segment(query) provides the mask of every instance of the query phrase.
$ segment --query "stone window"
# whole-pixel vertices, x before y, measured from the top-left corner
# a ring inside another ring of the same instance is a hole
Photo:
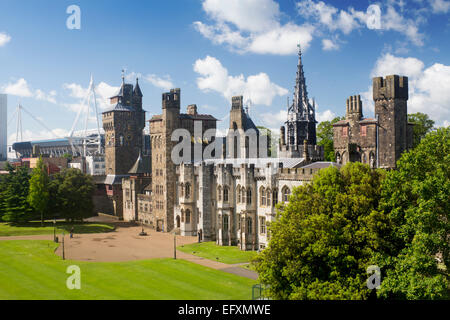
[[[190,192],[191,194],[190,185],[189,183],[186,183],[185,188],[185,196],[188,200],[190,197]]]
[[[242,203],[246,203],[246,192],[244,187],[243,186],[241,190],[242,192]]]
[[[228,187],[224,187],[223,194],[223,200],[224,202],[228,202],[229,200],[229,191]]]
[[[272,198],[272,203],[274,207],[278,202],[278,189],[274,189],[272,193],[273,197]]]
[[[270,189],[267,189],[266,193],[267,197],[267,202],[266,200],[267,206],[271,206],[271,193],[272,193]]]
[[[261,187],[260,190],[260,206],[265,206],[266,204],[266,192],[264,187]]]
[[[342,129],[342,137],[347,137],[348,135],[348,128],[347,126],[343,126]]]
[[[190,223],[191,221],[191,213],[189,209],[187,209],[185,215],[185,219],[186,223]]]
[[[264,217],[260,217],[260,232],[261,234],[265,234],[266,232],[266,218]]]
[[[365,125],[361,125],[360,128],[360,132],[361,136],[366,136],[367,132],[367,126]]]
[[[241,201],[241,188],[239,185],[237,188],[237,203],[240,203]]]
[[[247,204],[251,204],[252,202],[252,192],[251,188],[248,188],[246,194],[246,196]]]
[[[289,201],[289,197],[291,192],[289,188],[285,186],[282,191],[283,199],[284,202],[288,202]]]
[[[217,193],[218,201],[222,201],[222,189],[220,185],[217,190]]]
[[[224,214],[223,217],[223,231],[228,231],[229,225],[229,219],[228,215]]]

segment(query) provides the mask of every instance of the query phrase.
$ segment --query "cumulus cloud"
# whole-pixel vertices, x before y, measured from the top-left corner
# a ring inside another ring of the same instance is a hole
[[[10,42],[11,38],[11,36],[4,32],[0,32],[0,47],[1,47],[5,45],[9,42]]]
[[[249,52],[260,54],[272,54],[285,55],[295,53],[297,49],[296,44],[300,43],[305,50],[308,46],[313,38],[314,29],[310,24],[298,25],[292,22],[288,22],[283,25],[280,21],[281,14],[278,3],[272,0],[230,0],[226,1],[216,0],[204,0],[202,6],[207,15],[213,20],[213,24],[206,24],[200,21],[195,21],[193,24],[197,31],[201,33],[204,37],[216,44],[226,44],[231,50],[243,53]]]
[[[316,119],[319,123],[325,121],[329,121],[333,120],[336,116],[336,114],[330,110],[329,109],[322,112],[316,112]]]
[[[274,97],[286,95],[288,91],[272,82],[267,74],[262,72],[258,74],[246,77],[242,74],[235,76],[228,75],[228,70],[223,66],[219,60],[208,55],[206,58],[197,60],[194,65],[194,71],[201,75],[197,79],[197,84],[198,88],[204,91],[213,91],[221,93],[229,101],[233,95],[243,95],[246,103],[270,106]]]
[[[328,51],[337,50],[339,49],[339,45],[335,42],[330,39],[323,39],[322,42],[322,46],[323,50]]]
[[[53,90],[48,93],[46,93],[40,89],[33,90],[28,84],[28,83],[24,78],[20,78],[15,82],[11,82],[1,87],[1,91],[6,94],[22,97],[33,98],[38,100],[47,101],[56,104],[56,100],[55,98],[57,94],[56,91]]]
[[[353,30],[362,28],[375,29],[387,31],[392,30],[403,34],[413,43],[419,46],[423,45],[423,34],[419,32],[418,24],[422,21],[418,19],[407,18],[396,10],[395,5],[399,6],[401,11],[404,11],[401,2],[389,2],[383,5],[372,5],[368,7],[366,11],[358,11],[351,7],[346,10],[341,10],[322,1],[307,0],[303,0],[296,3],[297,8],[299,15],[311,22],[318,28],[324,29],[330,32],[341,32],[346,35],[350,34]],[[379,23],[375,17],[379,15]],[[327,47],[323,45],[325,51]],[[438,2],[443,0],[434,0]]]
[[[434,13],[446,13],[450,11],[450,1],[446,0],[430,0],[432,9]]]
[[[439,63],[435,63],[428,67],[419,59],[412,57],[405,58],[392,55],[388,53],[381,56],[377,61],[371,73],[371,77],[395,74],[408,76],[409,94],[408,109],[408,113],[422,112],[428,114],[431,119],[435,120],[437,125],[445,125],[450,119],[450,79],[450,66]],[[363,93],[362,97],[371,110],[373,110],[372,91],[372,87],[370,87],[367,92]]]
[[[142,79],[148,83],[152,84],[153,86],[166,90],[168,90],[175,87],[170,76],[168,75],[162,77],[155,75],[157,74],[151,74],[143,75],[140,73],[132,72],[128,74],[125,77],[127,81],[133,81],[137,78]]]

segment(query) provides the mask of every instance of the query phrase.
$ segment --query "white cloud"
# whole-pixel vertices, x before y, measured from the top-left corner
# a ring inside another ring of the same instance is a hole
[[[165,77],[160,77],[154,74],[149,74],[144,76],[140,73],[132,72],[125,76],[126,81],[133,81],[137,78],[142,79],[156,87],[166,90],[168,90],[175,87],[169,75],[163,76]]]
[[[55,96],[58,94],[53,89],[50,93],[46,93],[40,89],[32,90],[24,78],[20,78],[15,82],[9,83],[1,87],[1,91],[6,94],[22,97],[33,98],[38,100],[47,101],[56,104]]]
[[[9,42],[10,42],[11,38],[11,36],[4,32],[0,32],[0,47],[1,47],[5,45]]]
[[[394,6],[399,6],[400,10],[403,11],[403,6],[402,2],[389,2],[382,6],[376,5],[380,13],[380,26],[371,23],[373,15],[365,11],[358,11],[351,7],[346,10],[340,10],[333,6],[329,5],[322,1],[307,0],[303,0],[296,3],[298,12],[301,16],[309,21],[318,28],[322,27],[333,33],[339,31],[346,35],[350,34],[353,30],[365,27],[372,29],[377,29],[386,31],[391,30],[403,33],[413,43],[419,46],[423,45],[423,35],[419,31],[418,24],[423,20],[417,19],[407,18],[397,12]],[[326,50],[325,46],[322,47]]]
[[[339,49],[339,45],[331,40],[332,39],[323,39],[322,42],[322,46],[323,50],[328,51],[337,50]]]
[[[261,113],[260,117],[265,127],[279,128],[282,124],[283,126],[287,119],[287,110],[280,110],[276,113]]]
[[[450,120],[450,66],[444,65],[439,63],[435,63],[426,69],[425,64],[419,59],[411,57],[406,58],[398,57],[388,54],[383,54],[377,61],[371,73],[371,77],[378,76],[384,76],[392,74],[404,75],[408,76],[409,95],[408,108],[408,113],[422,112],[428,114],[431,119],[435,120],[437,125],[442,125]],[[361,94],[365,105],[369,105],[369,109],[373,110],[372,91],[372,87],[369,87],[368,91]]]
[[[316,119],[319,123],[325,121],[329,121],[333,120],[336,116],[336,114],[330,110],[329,109],[322,112],[316,112]]]
[[[168,89],[174,88],[174,85],[170,78],[170,77],[167,76],[164,78],[159,77],[154,74],[149,74],[144,77],[144,79],[153,85],[159,88],[161,88],[165,90],[170,90]]]
[[[450,1],[442,0],[430,0],[432,9],[434,13],[447,13],[449,10],[450,12]]]
[[[221,93],[226,99],[230,100],[233,95],[243,95],[246,102],[258,105],[271,105],[273,99],[277,96],[282,96],[288,94],[287,90],[271,82],[267,74],[262,72],[258,74],[246,77],[241,74],[237,76],[232,76],[228,74],[228,70],[222,65],[220,61],[213,57],[208,56],[204,59],[198,59],[194,65],[194,71],[201,75],[197,79],[197,84],[198,88],[204,91],[215,91]]]
[[[212,26],[199,21],[193,23],[194,27],[206,38],[217,44],[224,44],[229,46],[231,50],[241,53],[273,54],[284,55],[295,53],[297,50],[296,44],[300,43],[305,50],[308,47],[313,37],[314,28],[310,24],[300,25],[290,22],[283,24],[279,21],[282,14],[279,10],[279,4],[272,0],[231,0],[227,1],[215,0],[203,0],[203,9],[213,21]]]

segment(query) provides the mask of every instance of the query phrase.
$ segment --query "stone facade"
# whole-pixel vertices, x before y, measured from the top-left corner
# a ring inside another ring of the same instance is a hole
[[[209,129],[215,130],[216,126],[216,119],[210,115],[198,114],[196,105],[189,105],[185,114],[180,112],[180,104],[181,94],[180,89],[173,89],[168,92],[162,94],[162,114],[153,116],[150,120],[150,130],[152,154],[152,207],[155,218],[155,226],[157,231],[169,232],[174,229],[174,213],[176,176],[175,171],[175,165],[172,160],[172,150],[178,142],[170,140],[175,129],[186,129],[189,133],[191,137],[194,136],[194,124],[200,125],[200,133],[202,136],[205,131]],[[200,143],[203,149],[205,146],[203,141],[192,141],[193,151],[195,143]]]
[[[122,84],[118,93],[110,99],[112,106],[110,109],[102,113],[102,121],[105,132],[105,166],[106,172],[105,185],[108,197],[112,203],[114,210],[114,215],[123,218],[123,200],[122,179],[128,177],[129,171],[140,155],[143,145],[143,130],[145,126],[145,112],[142,108],[142,94],[137,79],[134,89],[132,84],[126,84],[122,75]]]
[[[384,78],[378,77],[373,79],[373,98],[375,102],[375,118],[363,118],[362,103],[360,96],[352,96],[347,99],[346,115],[345,119],[333,124],[334,145],[336,161],[342,164],[355,161],[365,163],[373,167],[393,169],[402,152],[412,148],[412,125],[407,123],[408,78],[394,75]]]

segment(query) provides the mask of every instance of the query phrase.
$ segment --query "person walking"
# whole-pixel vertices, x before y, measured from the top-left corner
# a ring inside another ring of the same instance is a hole
[[[74,227],[72,226],[70,230],[70,238],[73,238]]]

